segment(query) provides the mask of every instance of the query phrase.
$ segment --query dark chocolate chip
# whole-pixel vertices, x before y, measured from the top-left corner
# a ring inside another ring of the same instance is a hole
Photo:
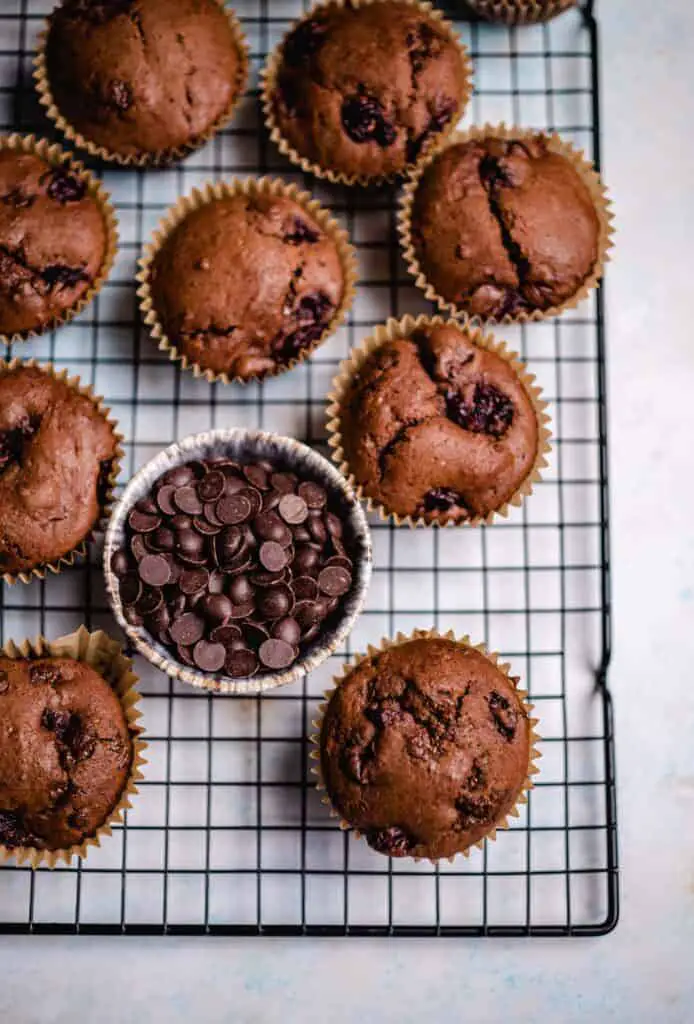
[[[176,544],[176,551],[183,560],[195,564],[201,564],[204,560],[205,539],[191,528],[181,530],[177,533]]]
[[[273,637],[284,641],[293,647],[297,647],[301,637],[301,630],[297,621],[293,617],[289,616],[279,620],[273,624],[271,632]]]
[[[253,588],[247,576],[243,575],[238,575],[230,581],[228,593],[232,601],[236,604],[243,604],[252,601],[254,592]]]
[[[259,622],[252,620],[248,620],[242,624],[242,628],[245,642],[248,647],[253,650],[257,650],[263,642],[269,638],[269,633],[265,627]]]
[[[370,830],[365,833],[366,842],[374,849],[390,856],[407,856],[416,844],[414,840],[410,837],[398,825],[378,830]]]
[[[229,647],[233,641],[241,639],[243,634],[241,628],[237,625],[233,623],[227,623],[213,629],[210,633],[210,640],[215,643],[222,643],[225,647]]]
[[[229,598],[223,594],[207,594],[202,599],[200,606],[200,610],[211,627],[215,627],[225,624],[231,616],[233,605]]]
[[[380,147],[387,148],[395,142],[397,135],[395,128],[386,118],[383,107],[379,100],[361,91],[348,97],[343,101],[341,109],[341,120],[346,133],[353,141],[360,144],[374,140]]]
[[[256,596],[256,607],[263,619],[270,621],[282,618],[290,612],[294,604],[294,596],[287,584],[281,583],[260,591]]]
[[[204,536],[214,536],[218,534],[223,526],[210,523],[207,519],[199,516],[196,516],[193,520],[193,528],[200,534]]]
[[[295,573],[299,576],[309,575],[320,562],[320,557],[315,548],[304,545],[297,548],[292,566]]]
[[[198,494],[196,487],[192,485],[177,488],[173,495],[173,502],[180,511],[188,515],[195,516],[202,514],[203,510],[203,505]]]
[[[180,645],[189,646],[196,643],[204,634],[204,623],[202,619],[193,612],[187,612],[175,619],[170,628],[170,632],[173,640]]]
[[[302,632],[305,633],[319,621],[320,615],[315,602],[309,601],[301,601],[296,604],[293,611],[293,617],[297,622]]]
[[[448,392],[446,396],[447,413],[452,420],[465,429],[477,433],[485,433],[496,438],[502,437],[509,429],[513,421],[515,409],[513,402],[502,392],[491,384],[476,383],[471,402],[467,402],[459,392]]]
[[[122,602],[126,605],[134,605],[138,600],[142,591],[142,587],[139,577],[133,573],[129,573],[121,578],[119,588]]]
[[[86,182],[60,169],[56,168],[49,173],[46,191],[50,198],[62,204],[80,201],[85,195],[87,188]]]
[[[223,644],[219,643],[210,642],[203,639],[197,642],[193,650],[193,658],[196,664],[202,671],[211,672],[216,672],[223,668],[227,657],[226,649]]]
[[[247,464],[242,467],[242,471],[247,481],[254,487],[262,491],[268,489],[269,485],[268,480],[268,473],[265,468],[258,464]]]
[[[308,513],[308,507],[302,496],[289,493],[282,496],[279,502],[278,509],[279,514],[286,523],[292,525],[298,525],[302,523],[307,519]]]
[[[136,507],[130,513],[128,519],[128,524],[133,531],[140,534],[155,531],[161,524],[161,516],[143,512]]]
[[[245,648],[241,648],[227,653],[225,665],[225,670],[228,676],[232,678],[244,678],[254,676],[258,670],[259,666],[257,655],[252,651]]]
[[[319,591],[317,581],[309,576],[300,576],[293,579],[290,585],[297,601],[314,601],[318,596]]]
[[[118,549],[112,555],[110,565],[111,571],[118,577],[123,577],[130,571],[130,561],[127,554],[124,549]]]
[[[209,580],[209,574],[207,568],[201,567],[193,569],[187,569],[182,572],[178,581],[178,585],[182,593],[188,596],[191,596],[201,592],[208,586]]]
[[[275,541],[266,541],[261,546],[259,552],[259,558],[262,565],[270,572],[277,572],[283,569],[287,564],[288,560],[286,550],[280,544]]]
[[[337,597],[343,595],[350,589],[352,582],[351,574],[341,566],[332,565],[325,568],[319,573],[318,580],[318,585],[320,590],[331,597]]]
[[[178,659],[185,664],[191,667],[196,667],[193,655],[193,647],[188,645],[178,644],[176,648]]]
[[[254,600],[253,602],[252,600],[241,604],[233,604],[230,616],[231,619],[238,620],[245,619],[254,612],[255,608]]]
[[[290,666],[295,659],[295,651],[293,646],[281,639],[273,639],[266,640],[262,643],[259,649],[259,657],[262,664],[273,670],[279,670]]]
[[[215,506],[215,513],[219,521],[226,525],[234,525],[242,523],[246,521],[250,518],[252,508],[251,503],[245,495],[238,493],[239,494],[226,495],[219,499]]]
[[[151,587],[144,590],[136,605],[137,612],[142,616],[146,618],[157,612],[164,604],[164,600],[162,591],[156,587]]]
[[[174,468],[166,473],[158,482],[161,486],[173,486],[174,490],[187,484],[194,480],[195,474],[191,465],[182,465]]]
[[[254,520],[252,526],[255,535],[263,540],[274,541],[286,548],[291,544],[292,538],[291,532],[276,512],[261,512]]]
[[[225,478],[223,473],[218,470],[212,470],[205,475],[202,480],[197,483],[197,492],[200,499],[203,503],[213,502],[220,498],[224,492],[225,484]]]

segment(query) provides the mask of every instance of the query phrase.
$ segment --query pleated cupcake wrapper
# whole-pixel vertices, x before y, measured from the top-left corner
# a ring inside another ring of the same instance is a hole
[[[22,154],[31,154],[40,158],[52,167],[60,168],[85,183],[89,194],[99,207],[106,230],[106,244],[101,268],[91,286],[74,305],[45,325],[8,335],[0,333],[0,342],[11,344],[21,342],[53,330],[77,316],[93,300],[109,276],[115,259],[118,243],[117,221],[110,197],[98,179],[90,172],[74,156],[57,145],[31,135],[14,134],[0,137],[0,151],[7,150]]]
[[[437,304],[440,310],[458,318],[478,323],[483,320],[488,323],[520,323],[535,322],[555,317],[568,310],[573,309],[597,286],[604,272],[604,266],[608,261],[614,235],[612,206],[604,186],[592,163],[588,161],[585,155],[555,133],[549,134],[501,124],[477,126],[463,132],[457,132],[448,140],[444,149],[458,144],[492,137],[504,140],[531,141],[539,136],[545,139],[551,151],[564,157],[573,167],[589,191],[598,219],[597,259],[591,272],[577,291],[564,302],[544,310],[507,314],[501,319],[473,316],[438,294],[433,284],[429,281],[416,253],[412,237],[412,213],[417,190],[423,175],[433,160],[417,168],[405,185],[401,196],[397,222],[402,253],[409,272],[426,298]]]
[[[131,479],[114,511],[106,533],[103,558],[106,590],[112,611],[119,625],[138,652],[167,675],[198,688],[217,693],[253,695],[295,682],[315,669],[340,648],[351,631],[364,605],[372,573],[372,544],[369,526],[363,509],[346,480],[326,458],[313,449],[293,439],[269,433],[238,428],[211,431],[188,437],[162,451],[151,460]],[[196,459],[208,459],[220,454],[242,462],[264,459],[289,467],[299,475],[320,481],[330,494],[340,493],[348,511],[346,516],[354,541],[354,588],[348,595],[339,622],[324,639],[285,670],[259,673],[252,677],[240,679],[198,671],[175,660],[167,649],[155,641],[143,626],[132,626],[124,617],[118,580],[111,568],[111,557],[123,545],[128,514],[136,502],[148,496],[154,483],[168,470]]]
[[[221,130],[231,118],[235,109],[244,95],[249,75],[249,47],[241,25],[233,10],[225,5],[224,0],[217,0],[228,18],[239,56],[238,88],[227,107],[207,130],[182,146],[159,151],[127,155],[112,151],[81,134],[61,113],[54,99],[47,68],[46,48],[49,31],[49,22],[39,36],[34,63],[33,76],[40,104],[44,107],[46,115],[60,132],[74,145],[96,159],[130,168],[165,167],[178,161],[203,146]]]
[[[132,661],[123,654],[120,644],[102,631],[90,632],[82,625],[77,631],[52,641],[41,636],[34,640],[25,640],[18,644],[10,640],[0,650],[2,656],[14,660],[26,658],[63,657],[87,664],[106,679],[118,697],[126,719],[132,743],[132,758],[128,779],[117,803],[106,820],[93,835],[84,839],[82,843],[63,850],[44,850],[31,847],[6,847],[0,844],[0,865],[11,861],[19,865],[29,864],[32,868],[45,867],[53,869],[60,863],[69,864],[73,857],[78,856],[84,859],[91,847],[100,847],[103,839],[111,835],[114,825],[123,821],[124,812],[131,807],[131,798],[138,793],[137,782],[143,778],[141,767],[147,763],[144,754],[147,744],[142,737],[143,730],[139,722],[142,716],[137,706],[141,698],[136,688],[138,679],[133,670]]]
[[[516,24],[529,24],[548,21],[576,4],[576,0],[547,0],[543,3],[538,0],[466,0],[467,6],[484,19],[509,25]]]
[[[507,517],[511,507],[518,507],[541,479],[541,470],[547,466],[547,456],[551,448],[550,418],[546,412],[548,404],[542,397],[541,389],[535,384],[535,376],[531,374],[515,352],[508,350],[505,342],[497,340],[491,333],[485,333],[480,327],[437,316],[420,315],[415,319],[409,314],[398,320],[391,318],[386,323],[376,327],[373,334],[352,350],[349,358],[340,364],[340,371],[332,383],[332,389],[328,396],[327,419],[328,443],[332,450],[332,457],[360,499],[365,500],[369,511],[375,511],[383,521],[390,520],[397,526],[404,525],[413,528],[424,526],[474,526],[491,523],[496,516]],[[364,486],[357,481],[344,449],[341,408],[355,376],[362,368],[370,356],[386,342],[409,338],[418,330],[437,326],[453,326],[463,333],[475,345],[493,352],[509,363],[520,380],[536,414],[538,429],[538,446],[533,466],[513,496],[499,507],[485,515],[462,520],[451,517],[402,516],[389,510],[383,503],[368,495]]]
[[[6,583],[12,585],[18,582],[29,583],[35,578],[45,579],[48,574],[56,575],[75,564],[77,560],[86,556],[88,544],[110,515],[115,496],[115,490],[124,453],[122,445],[124,438],[117,430],[118,422],[110,417],[110,409],[104,406],[103,398],[95,395],[91,387],[81,385],[79,377],[69,378],[66,370],[58,371],[52,364],[44,365],[35,360],[22,360],[14,358],[10,361],[0,360],[0,377],[22,367],[34,367],[56,380],[66,383],[74,392],[88,398],[111,429],[115,444],[115,448],[110,472],[108,477],[106,494],[98,519],[80,544],[58,559],[15,574],[5,573],[0,578]]]
[[[535,745],[542,740],[535,729],[539,719],[529,716],[535,707],[528,699],[528,693],[519,687],[519,677],[511,676],[509,664],[500,661],[500,654],[489,651],[484,643],[473,644],[468,635],[458,638],[452,630],[443,633],[435,629],[416,629],[410,634],[397,633],[395,639],[384,637],[378,646],[368,645],[366,654],[355,655],[352,661],[343,666],[342,673],[334,678],[334,687],[324,692],[325,701],[318,706],[319,717],[311,722],[316,731],[309,736],[312,746],[308,756],[313,763],[309,770],[316,778],[316,788],[321,794],[321,802],[328,807],[330,816],[338,820],[339,828],[344,831],[351,831],[355,839],[365,839],[364,835],[341,815],[333,805],[327,790],[321,767],[321,736],[325,714],[331,698],[349,674],[363,662],[376,656],[391,648],[419,639],[447,639],[464,648],[470,648],[479,652],[508,678],[528,715],[529,729],[529,760],[527,774],[512,809],[498,819],[484,836],[456,855],[442,859],[452,863],[459,854],[468,858],[473,848],[483,849],[485,840],[496,840],[498,830],[509,829],[509,818],[519,818],[520,807],[528,802],[526,793],[534,787],[533,778],[540,771],[536,763],[542,755]],[[433,864],[441,863],[440,859],[413,857],[414,862],[427,861]]]
[[[208,382],[237,383],[246,384],[274,377],[286,372],[303,362],[341,325],[354,300],[358,273],[356,256],[347,233],[323,206],[307,192],[300,191],[297,186],[278,179],[264,177],[259,179],[235,180],[228,182],[210,182],[179,199],[159,224],[138,263],[139,270],[136,276],[141,314],[160,350],[167,352],[171,361],[178,362],[182,369],[191,369],[195,377],[204,377]],[[167,335],[154,304],[151,285],[151,274],[158,254],[174,230],[192,212],[210,203],[241,195],[254,198],[287,198],[300,206],[320,227],[336,247],[343,275],[343,292],[342,299],[329,323],[319,338],[301,351],[297,357],[265,373],[244,378],[203,368],[189,359]]]
[[[444,146],[447,138],[454,132],[458,121],[463,114],[472,94],[473,65],[466,49],[452,25],[433,4],[422,0],[400,0],[403,4],[414,8],[443,27],[459,52],[465,68],[466,83],[457,116],[452,118],[450,124],[426,143],[415,164],[409,165],[399,172],[375,176],[363,175],[349,175],[321,165],[300,154],[284,136],[276,117],[273,100],[276,94],[278,77],[282,64],[282,53],[285,41],[299,23],[309,20],[326,8],[365,7],[381,0],[326,0],[317,4],[295,21],[280,43],[269,56],[261,74],[261,99],[266,128],[281,154],[304,172],[329,181],[334,184],[369,186],[390,183],[400,179]]]

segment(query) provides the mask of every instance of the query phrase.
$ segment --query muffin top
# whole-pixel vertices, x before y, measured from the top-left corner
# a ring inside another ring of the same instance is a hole
[[[116,446],[114,434],[104,415],[89,398],[37,367],[19,366],[7,372],[0,367],[0,566],[0,572],[14,574],[44,565],[65,556],[82,542],[96,524],[100,516]]]
[[[9,847],[27,847],[51,850],[65,850],[95,833],[115,809],[127,781],[132,758],[132,741],[120,701],[108,683],[87,664],[68,658],[12,659],[1,657],[0,662],[0,844]]]
[[[215,0],[65,0],[52,14],[46,46],[46,64],[52,95],[61,115],[84,137],[111,152],[124,157],[161,153],[194,144],[211,129],[245,87],[246,62],[222,6]]]
[[[490,831],[512,809],[528,775],[531,733],[526,709],[510,679],[480,652],[445,638],[422,638],[404,642],[361,662],[343,680],[329,701],[321,730],[321,772],[333,807],[378,851],[394,856],[410,856],[440,859],[463,851]]]
[[[324,168],[347,176],[375,178],[400,173],[416,161],[425,143],[459,118],[467,93],[467,71],[465,59],[446,26],[419,8],[393,0],[368,5],[335,7],[315,11],[295,27],[284,43],[273,102],[275,118],[281,133],[299,154]]]
[[[470,314],[495,319],[559,306],[576,294],[597,265],[600,224],[589,190],[568,158],[550,150],[547,139],[539,135],[518,141],[490,137],[451,145],[425,170],[415,195],[412,213],[412,240],[421,270],[440,297]]]
[[[203,369],[245,379],[262,376],[290,362],[319,341],[344,297],[344,277],[336,243],[300,205],[283,196],[250,196],[241,194],[208,202],[185,217],[169,236],[154,259],[151,274],[152,304],[172,345]]]
[[[97,201],[88,191],[85,181],[71,174],[69,168],[55,167],[34,154],[20,153],[7,149],[0,152],[0,334],[6,335],[45,328],[72,308],[91,287],[104,264],[107,242],[107,229]]]
[[[368,357],[343,397],[340,410],[342,439],[346,462],[366,494],[397,515],[423,517],[428,521],[461,521],[473,517],[482,517],[506,504],[532,470],[538,450],[539,432],[536,410],[512,365],[499,355],[476,344],[454,324],[421,327],[408,338],[385,342]]]

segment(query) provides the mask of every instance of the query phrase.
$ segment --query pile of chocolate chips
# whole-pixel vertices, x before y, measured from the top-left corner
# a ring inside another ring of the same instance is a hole
[[[321,484],[278,469],[266,461],[241,464],[224,457],[177,466],[158,479],[148,497],[136,503],[127,517],[126,545],[112,554],[111,569],[118,578],[125,618],[131,625],[143,626],[183,664],[237,679],[288,668],[322,631],[330,627],[353,584],[353,562],[343,542],[343,524],[338,507]]]

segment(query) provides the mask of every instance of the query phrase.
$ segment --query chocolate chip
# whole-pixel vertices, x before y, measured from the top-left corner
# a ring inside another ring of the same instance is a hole
[[[269,634],[266,628],[259,622],[253,620],[249,620],[242,624],[243,635],[247,647],[255,651],[257,651],[261,644],[269,638]]]
[[[57,168],[49,173],[46,192],[50,198],[62,204],[81,201],[87,190],[86,182]]]
[[[225,484],[225,478],[223,472],[216,470],[212,470],[205,475],[202,480],[197,483],[197,493],[202,503],[213,502],[220,498],[224,492]]]
[[[164,526],[160,526],[149,535],[149,543],[154,550],[164,552],[170,552],[174,550],[176,539],[174,531]]]
[[[331,597],[337,597],[347,593],[351,586],[352,580],[351,574],[341,566],[332,565],[322,570],[318,577],[318,586],[321,591]]]
[[[198,495],[196,487],[191,485],[187,485],[176,489],[173,495],[173,503],[180,511],[188,515],[195,516],[200,515],[203,511],[203,505]]]
[[[242,604],[253,600],[254,591],[248,578],[244,575],[238,575],[232,579],[229,585],[229,595],[232,601],[236,604]]]
[[[205,539],[191,528],[181,530],[177,533],[176,546],[176,551],[183,560],[195,564],[202,564],[204,557]]]
[[[209,585],[209,573],[206,568],[201,567],[194,569],[187,569],[182,572],[180,576],[178,585],[182,593],[189,596],[202,592]]]
[[[216,502],[209,502],[204,504],[203,509],[203,515],[206,521],[212,525],[219,527],[225,525],[221,522],[216,514]]]
[[[242,494],[238,493],[233,495],[226,495],[220,499],[215,506],[215,514],[221,523],[227,525],[234,525],[242,523],[248,520],[251,516],[252,505],[248,498]]]
[[[278,511],[280,516],[287,524],[294,525],[298,525],[304,522],[308,515],[308,507],[303,497],[290,493],[282,495],[278,505]]]
[[[317,582],[311,576],[300,576],[293,579],[291,583],[291,588],[297,601],[314,601],[318,596],[319,591]]]
[[[281,583],[259,592],[256,598],[256,609],[264,619],[271,621],[282,618],[288,614],[294,605],[294,595],[286,584]]]
[[[141,511],[135,507],[131,512],[128,518],[128,524],[134,532],[142,534],[151,532],[158,528],[161,524],[161,518],[160,516]]]
[[[365,837],[368,844],[377,851],[391,856],[406,856],[417,843],[400,828],[396,826],[384,829],[366,831]]]
[[[255,610],[255,604],[253,600],[239,604],[238,605],[234,604],[231,611],[230,618],[237,620],[246,619],[248,616],[253,614]]]
[[[374,140],[380,147],[387,148],[395,142],[397,135],[395,128],[386,118],[383,106],[377,98],[367,95],[363,90],[344,99],[341,110],[341,120],[346,133],[353,141],[360,144]]]
[[[296,574],[302,576],[309,575],[312,571],[320,563],[320,557],[319,553],[314,547],[308,546],[302,546],[297,549],[295,555],[293,563],[293,569]]]
[[[227,657],[226,649],[223,644],[211,642],[203,639],[196,644],[193,650],[193,659],[195,663],[202,671],[211,672],[216,672],[223,668]]]
[[[193,520],[193,528],[199,533],[204,536],[214,536],[218,534],[222,528],[221,525],[212,524],[207,519],[197,516]]]
[[[261,663],[272,670],[278,670],[286,668],[291,665],[295,658],[295,651],[293,646],[281,639],[269,639],[262,643],[259,649],[259,656]]]
[[[162,591],[155,587],[145,589],[137,603],[136,610],[145,619],[158,611],[163,606],[164,602]]]
[[[193,647],[180,644],[176,647],[178,659],[185,664],[191,667],[196,667],[193,655]]]
[[[447,414],[452,420],[465,429],[477,433],[484,433],[496,438],[502,437],[509,429],[513,421],[515,410],[513,402],[502,392],[491,384],[476,383],[471,401],[467,402],[459,392],[448,392],[446,396]]]
[[[301,630],[297,620],[290,616],[287,616],[274,623],[271,630],[271,634],[274,638],[281,639],[295,648],[298,646],[301,636]]]
[[[264,540],[273,541],[278,543],[283,547],[287,547],[291,544],[292,538],[291,532],[277,513],[271,511],[261,513],[255,518],[252,525],[256,536]]]
[[[258,670],[259,666],[257,655],[252,651],[245,648],[241,648],[228,653],[226,659],[225,666],[226,674],[232,678],[244,678],[254,676]]]
[[[275,541],[266,541],[261,545],[259,553],[259,558],[262,565],[270,572],[277,572],[283,569],[287,564],[288,560],[286,551],[280,544]]]
[[[231,617],[233,606],[231,601],[225,594],[207,594],[203,598],[200,604],[200,609],[206,620],[210,625],[214,627],[222,625]]]
[[[186,612],[174,621],[170,628],[170,632],[173,640],[178,644],[188,646],[196,643],[204,634],[204,621],[194,613],[190,612]]]
[[[242,636],[242,631],[240,627],[234,623],[225,623],[224,625],[216,627],[210,632],[210,641],[217,643],[221,643],[228,647],[234,640],[239,640]]]
[[[170,567],[168,562],[163,556],[156,554],[149,554],[142,558],[138,565],[138,573],[142,581],[151,586],[160,587],[166,585],[170,579]]]
[[[129,573],[121,578],[119,586],[121,601],[126,605],[134,605],[138,600],[142,591],[142,586],[139,578],[133,573]]]
[[[112,555],[110,565],[111,571],[118,577],[123,577],[129,572],[130,566],[130,561],[126,553],[123,549],[118,549]]]
[[[262,491],[268,488],[268,472],[264,467],[258,464],[247,464],[242,467],[242,471],[247,481],[254,487]]]
[[[185,485],[194,480],[195,474],[191,465],[181,465],[167,472],[158,482],[164,486],[171,486],[175,489]]]

